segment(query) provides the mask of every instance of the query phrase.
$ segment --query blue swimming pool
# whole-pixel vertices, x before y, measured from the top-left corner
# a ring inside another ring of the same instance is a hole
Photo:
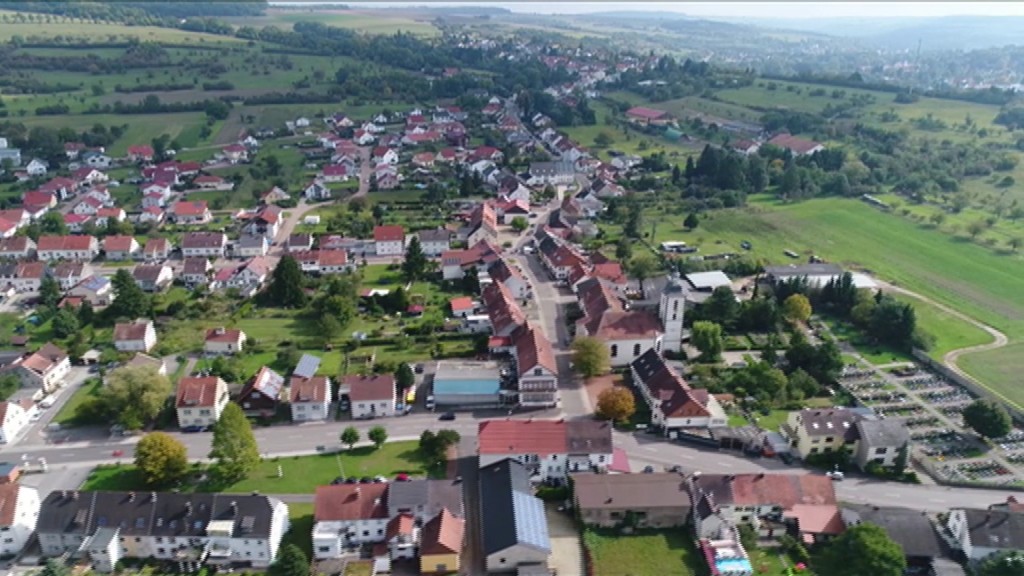
[[[719,572],[727,574],[732,573],[752,572],[752,566],[748,559],[742,558],[725,558],[716,560],[715,564]]]

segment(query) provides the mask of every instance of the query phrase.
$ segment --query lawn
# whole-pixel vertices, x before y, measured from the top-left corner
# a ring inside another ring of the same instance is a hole
[[[142,475],[134,465],[102,465],[95,468],[81,486],[81,490],[88,491],[100,490],[107,491],[129,491],[138,490],[145,486]],[[129,453],[128,459],[133,458]]]
[[[199,132],[205,121],[203,113],[197,112],[173,113],[138,115],[116,115],[110,114],[46,116],[28,117],[18,120],[29,127],[40,126],[55,128],[67,127],[79,131],[86,130],[97,124],[112,126],[128,125],[127,129],[120,138],[107,148],[106,152],[115,158],[126,154],[128,146],[137,144],[150,143],[153,138],[162,134],[167,134],[173,139],[178,139],[182,146],[192,147],[201,144],[198,138]]]
[[[1002,399],[1016,405],[1022,410],[1024,406],[1024,388],[1019,385],[1021,374],[1024,374],[1024,341],[1018,341],[998,349],[965,355],[958,359],[958,366],[967,372],[984,384],[998,382],[1008,385],[994,390]]]
[[[757,426],[765,430],[774,431],[778,431],[780,428],[788,419],[789,411],[783,410],[770,410],[768,415],[758,411],[753,413]]]
[[[142,41],[183,44],[196,43],[227,44],[237,44],[242,41],[235,38],[169,28],[144,26],[134,26],[128,27],[119,23],[95,23],[57,16],[34,15],[28,14],[31,18],[49,19],[47,23],[9,21],[0,23],[0,40],[6,42],[13,36],[48,38],[58,37],[73,38],[87,38],[96,42],[108,42],[113,38],[120,40],[136,38]],[[21,13],[0,10],[0,13],[10,16],[17,16]]]
[[[87,381],[78,387],[53,419],[53,422],[59,423],[63,426],[72,426],[76,424],[79,408],[89,399],[98,396],[99,393],[103,386],[102,380],[98,379]]]
[[[928,351],[933,357],[940,358],[947,352],[958,349],[985,344],[992,342],[992,337],[985,331],[945,311],[924,302],[919,299],[895,293],[895,299],[912,304],[914,307],[918,326],[928,333],[935,337],[935,345]]]
[[[314,523],[314,503],[288,503],[290,526],[289,530],[285,535],[281,545],[289,544],[293,544],[302,549],[308,559],[312,557],[312,546],[311,535]]]
[[[624,535],[612,530],[585,530],[583,537],[584,546],[591,552],[595,576],[689,576],[706,573],[706,567],[700,565],[699,558],[685,529],[680,528],[667,530],[640,530],[630,535]]]
[[[318,10],[306,12],[295,10],[269,11],[266,18],[256,20],[264,25],[274,22],[289,29],[294,22],[316,22],[334,27],[349,28],[361,33],[390,35],[401,32],[418,36],[437,36],[440,32],[427,18],[419,19],[405,14],[348,10]]]

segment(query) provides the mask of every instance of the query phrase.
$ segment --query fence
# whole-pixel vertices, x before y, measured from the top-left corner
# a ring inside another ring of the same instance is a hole
[[[976,396],[986,398],[990,398],[999,401],[1004,405],[1015,422],[1020,425],[1024,426],[1024,413],[1018,407],[1009,404],[1002,399],[992,394],[992,392],[971,378],[960,375],[941,363],[928,356],[923,350],[913,349],[912,355],[929,369],[939,374],[943,377],[966,389]]]

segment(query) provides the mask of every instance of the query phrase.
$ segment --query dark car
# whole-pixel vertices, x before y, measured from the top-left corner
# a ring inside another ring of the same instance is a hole
[[[424,364],[420,363],[417,363],[414,368],[414,372],[417,374],[421,374],[423,373],[425,368]]]
[[[365,477],[360,478],[359,482],[362,484],[369,484],[374,482],[374,478],[367,476],[363,476]]]
[[[358,482],[358,478],[354,477],[350,477],[345,480],[345,484],[357,484]]]
[[[345,482],[345,478],[343,476],[339,476],[332,480],[331,485],[337,485],[342,484]]]
[[[188,426],[181,429],[181,432],[186,433],[195,433],[203,431],[204,427],[202,426]]]
[[[456,419],[456,416],[454,412],[444,412],[439,418],[439,420],[444,421],[452,421]]]

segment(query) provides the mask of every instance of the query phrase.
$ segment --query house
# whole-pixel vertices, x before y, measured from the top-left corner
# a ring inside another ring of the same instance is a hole
[[[65,378],[71,370],[70,360],[65,352],[51,343],[47,343],[36,352],[27,354],[15,361],[5,369],[15,370],[22,382],[22,386],[32,388],[40,388],[47,394],[63,386]]]
[[[471,297],[458,297],[450,300],[449,305],[453,317],[458,317],[465,318],[475,312],[477,305]]]
[[[551,343],[540,330],[526,324],[514,333],[512,338],[516,369],[519,406],[526,407],[554,407],[558,401],[558,370]]]
[[[937,532],[936,527],[926,514],[906,508],[886,507],[867,505],[844,504],[841,510],[843,521],[847,528],[863,523],[870,523],[881,527],[889,537],[902,548],[907,561],[908,573],[931,574],[935,562],[948,556],[948,547]]]
[[[354,271],[356,267],[355,263],[348,261],[348,253],[344,250],[320,250],[316,252],[316,272],[321,275],[328,274],[336,274]]]
[[[269,251],[269,242],[266,236],[260,235],[243,235],[238,239],[233,248],[233,256],[240,258],[249,258],[266,256]]]
[[[343,164],[334,164],[330,165],[326,165],[321,169],[320,180],[327,183],[346,182],[352,176],[352,169],[349,165]]]
[[[12,237],[0,239],[0,258],[5,259],[19,260],[28,259],[36,255],[37,244],[27,236],[15,236]]]
[[[689,480],[694,528],[696,538],[717,538],[724,528],[746,524],[757,530],[767,530],[770,534],[774,527],[797,535],[804,541],[812,543],[829,539],[843,532],[845,528],[842,517],[836,502],[833,480],[824,474],[792,474],[749,473],[745,474],[709,474],[691,475]]]
[[[102,248],[105,254],[106,260],[120,261],[137,259],[141,254],[141,247],[133,236],[127,236],[118,235],[114,236],[107,236],[103,241]]]
[[[217,422],[229,400],[228,386],[220,377],[184,377],[179,382],[176,397],[176,408],[179,427],[183,429],[195,427],[205,428],[211,426]]]
[[[148,320],[138,320],[130,323],[116,323],[114,330],[113,337],[115,348],[121,352],[149,352],[157,344],[157,336],[153,322]]]
[[[222,327],[208,329],[205,334],[204,352],[209,355],[231,355],[241,352],[247,340],[247,336],[244,331],[237,329],[227,329]]]
[[[460,238],[465,240],[468,246],[473,246],[483,241],[496,242],[497,238],[497,216],[492,206],[488,203],[481,203],[474,207],[469,219],[468,225],[459,231]]]
[[[970,563],[977,563],[991,555],[1003,552],[1024,552],[1024,513],[1010,510],[955,508],[950,511],[945,527],[952,536],[952,544]]]
[[[476,267],[478,271],[499,258],[499,249],[492,243],[488,241],[482,241],[464,250],[451,250],[441,254],[442,278],[446,280],[455,280],[463,278],[468,269]]]
[[[479,493],[481,544],[487,572],[516,572],[520,566],[545,565],[551,552],[551,545],[543,502],[534,496],[528,470],[519,462],[509,459],[504,459],[481,468],[479,476]]]
[[[63,215],[64,222],[69,232],[73,234],[77,234],[82,233],[87,223],[92,222],[94,219],[92,215],[82,214],[76,214],[72,212]]]
[[[543,481],[564,481],[569,473],[605,469],[611,464],[613,452],[611,423],[605,421],[583,420],[532,420],[492,420],[480,422],[478,428],[478,451],[480,467],[484,468],[505,459],[511,459],[521,463],[529,470],[531,477]]]
[[[291,199],[291,196],[286,192],[280,188],[275,186],[270,190],[262,195],[260,198],[260,202],[265,205],[270,205],[279,202]]]
[[[398,163],[399,157],[397,152],[393,149],[382,146],[378,146],[373,149],[371,153],[371,160],[374,165],[386,164],[395,165]]]
[[[99,255],[99,244],[96,238],[91,236],[40,236],[37,241],[37,257],[42,261],[70,260],[75,261],[91,261]]]
[[[37,177],[46,175],[49,166],[47,162],[39,158],[35,158],[26,165],[25,170],[30,177]]]
[[[69,262],[63,261],[59,262],[48,271],[49,275],[56,280],[62,291],[66,291],[71,290],[82,282],[92,274],[92,269],[88,264],[80,262]],[[93,287],[89,288],[94,292],[98,292],[104,287],[98,283]]]
[[[527,185],[540,187],[549,186],[566,186],[572,183],[575,177],[575,170],[572,163],[563,160],[552,162],[537,162],[531,163],[529,170],[529,178],[527,181]]]
[[[68,283],[71,284],[70,289],[65,288],[67,297],[80,299],[88,302],[95,308],[107,307],[117,298],[112,283],[108,277],[94,275],[85,277],[80,277],[81,272],[73,270],[80,267],[65,265],[69,263],[63,263],[54,270],[54,276],[60,284],[64,285],[64,279],[68,277]],[[59,275],[63,271],[68,275]]]
[[[106,227],[111,219],[121,223],[127,218],[127,214],[123,209],[116,207],[103,207],[96,210],[95,220],[96,226]]]
[[[133,269],[132,274],[133,278],[138,286],[145,292],[161,292],[173,282],[174,278],[174,273],[172,268],[165,264],[140,264]]]
[[[440,257],[442,254],[450,249],[451,232],[444,228],[421,230],[416,233],[418,237],[424,255],[428,257]]]
[[[236,164],[248,160],[248,149],[244,146],[240,144],[232,144],[222,148],[222,153],[225,159],[231,164]]]
[[[220,258],[224,257],[227,244],[228,244],[227,236],[223,233],[219,232],[187,232],[182,237],[181,244],[182,254],[186,259],[190,257]]]
[[[352,375],[343,377],[342,384],[348,388],[352,415],[353,419],[369,419],[394,415],[397,401],[394,376],[388,374],[370,376]]]
[[[908,451],[911,438],[905,421],[898,419],[860,419],[855,423],[857,442],[853,460],[861,470],[865,470],[872,464],[887,467],[893,467],[901,457],[906,461],[909,457]]]
[[[689,428],[705,428],[727,426],[728,416],[716,398],[705,389],[693,389],[668,365],[654,348],[648,350],[630,364],[630,368],[634,382],[651,411],[651,425],[662,430],[666,435]]]
[[[661,351],[664,340],[663,327],[658,315],[651,311],[636,309],[626,310],[618,294],[600,279],[589,278],[577,284],[577,297],[584,314],[576,323],[576,335],[596,337],[608,346],[610,362],[613,367],[626,367],[649,350]]]
[[[422,529],[419,550],[419,568],[421,573],[428,574],[432,573],[445,574],[460,571],[460,558],[465,537],[465,520],[454,515],[448,509],[444,509],[425,524]]]
[[[72,172],[72,178],[76,183],[91,185],[99,183],[105,183],[109,181],[109,177],[105,173],[90,166],[84,166]]]
[[[329,409],[332,399],[332,383],[330,378],[326,376],[314,376],[307,378],[293,377],[290,382],[291,417],[293,422],[322,421],[329,417]]]
[[[110,572],[125,559],[158,561],[179,566],[193,573],[206,564],[212,567],[244,565],[259,569],[267,568],[276,557],[282,538],[289,528],[288,506],[279,500],[263,495],[165,492],[126,492],[55,490],[42,501],[36,528],[42,556],[50,559],[84,552],[95,572]]]
[[[133,162],[149,162],[153,160],[154,156],[154,151],[151,145],[134,145],[128,147],[127,154],[128,159]]]
[[[586,473],[570,475],[574,508],[584,525],[606,528],[617,528],[624,525],[632,518],[636,520],[636,528],[678,528],[688,523],[691,510],[691,500],[687,478],[679,473],[668,472],[664,473],[622,474],[594,474]]]
[[[412,162],[414,166],[425,168],[432,168],[435,163],[435,155],[431,152],[422,152],[414,155],[412,159]]]
[[[5,239],[13,237],[16,233],[19,227],[18,223],[0,217],[0,239]]]
[[[384,226],[375,226],[373,233],[375,244],[375,254],[378,256],[385,256],[389,255],[400,256],[404,254],[405,250],[405,232],[403,227],[399,225],[388,225]]]
[[[113,158],[103,153],[89,151],[82,153],[81,157],[83,163],[91,167],[104,169],[110,167],[113,163]]]
[[[314,180],[302,191],[305,199],[315,201],[332,199],[332,191],[324,185],[321,181]]]
[[[314,499],[314,526],[312,532],[312,546],[314,558],[319,559],[339,558],[349,547],[383,541],[389,520],[388,509],[385,501],[389,483],[373,483],[371,484],[342,484],[317,487]]]
[[[858,430],[856,424],[861,417],[851,410],[844,408],[835,408],[831,409],[806,409],[790,412],[786,422],[780,429],[781,434],[788,438],[795,454],[801,459],[809,455],[830,452],[847,445],[853,446],[857,439]]]
[[[632,123],[646,126],[651,125],[662,126],[667,124],[671,119],[669,115],[666,111],[652,108],[637,106],[626,111],[626,117]]]
[[[0,165],[5,160],[9,161],[12,167],[16,167],[20,166],[22,161],[21,150],[16,148],[9,148],[5,146],[0,146]]]
[[[192,187],[201,190],[229,190],[233,188],[233,184],[218,176],[214,175],[203,174],[194,178],[192,181]]]
[[[375,143],[376,138],[372,132],[362,129],[356,129],[353,134],[353,141],[360,146],[365,146]]]
[[[767,144],[779,147],[789,151],[795,156],[805,156],[814,154],[825,149],[824,145],[820,143],[796,137],[786,133],[782,133],[768,140]]]
[[[6,444],[13,443],[30,424],[30,418],[38,409],[29,399],[24,402],[5,401],[0,403],[0,444]],[[0,515],[0,528],[3,528],[3,517]],[[0,513],[2,513],[4,503],[0,501]]]
[[[212,215],[210,212],[206,201],[178,201],[173,204],[170,211],[175,223],[181,224],[196,225],[208,223],[212,220]]]
[[[144,367],[153,369],[158,374],[162,376],[167,376],[167,367],[166,363],[163,359],[155,358],[143,353],[137,353],[124,365],[135,367]]]
[[[4,557],[15,557],[21,553],[31,538],[37,527],[40,513],[40,499],[37,489],[14,482],[0,484],[0,530],[4,535],[0,548],[0,554]]]
[[[501,283],[506,287],[513,298],[517,300],[529,300],[532,296],[532,288],[522,273],[517,267],[509,265],[504,259],[498,259],[493,262],[487,270],[488,275],[492,281]]]
[[[171,242],[168,239],[160,237],[152,237],[146,243],[143,252],[143,258],[147,261],[163,261],[169,258],[172,250]]]
[[[36,190],[25,192],[22,196],[22,203],[26,208],[33,212],[43,211],[54,208],[58,202],[57,198],[53,193]]]
[[[485,285],[481,292],[481,300],[490,322],[492,335],[500,337],[511,337],[515,332],[526,324],[526,317],[507,287],[502,282],[495,282]]]
[[[537,252],[541,262],[555,280],[566,280],[573,268],[580,266],[586,267],[588,262],[586,258],[570,247],[548,235],[541,239],[537,247]]]
[[[10,264],[0,264],[0,288],[13,288],[17,293],[38,292],[42,279],[46,274],[46,264],[42,262],[17,262]]]
[[[285,382],[284,377],[266,366],[262,366],[258,372],[245,384],[238,396],[237,402],[247,416],[272,417],[276,414],[280,405],[285,399]]]
[[[216,273],[211,284],[215,289],[237,288],[244,297],[251,297],[262,288],[270,273],[270,263],[265,257],[254,257],[236,268],[225,268]]]
[[[202,285],[207,283],[212,272],[213,268],[208,259],[204,257],[188,257],[183,261],[181,276],[182,281],[188,286]]]
[[[286,248],[288,252],[293,252],[308,251],[312,249],[313,243],[313,238],[311,234],[305,233],[296,233],[289,236],[286,243]]]

